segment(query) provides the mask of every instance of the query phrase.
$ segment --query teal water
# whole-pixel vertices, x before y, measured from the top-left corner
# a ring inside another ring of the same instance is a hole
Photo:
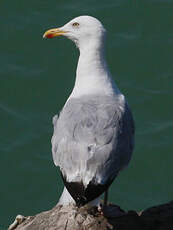
[[[134,115],[136,126],[136,146],[130,166],[122,172],[113,184],[110,193],[110,200],[125,209],[141,210],[147,207],[172,200],[173,188],[172,179],[173,143],[172,139],[173,119],[173,105],[172,101],[173,93],[173,33],[172,20],[173,1],[169,0],[132,1],[128,0],[109,0],[99,1],[93,0],[77,1],[71,0],[67,1],[53,0],[49,1],[43,0],[31,1],[13,0],[0,1],[0,26],[1,30],[0,41],[0,144],[0,172],[1,177],[0,200],[0,229],[5,229],[12,221],[17,214],[33,215],[41,211],[49,209],[57,203],[63,187],[58,171],[54,166],[51,155],[52,117],[61,109],[70,93],[74,83],[78,51],[70,41],[62,38],[43,41],[42,36],[45,30],[62,25],[74,17],[85,14],[94,16],[101,20],[108,30],[107,41],[107,60],[112,73],[121,91],[126,95]]]

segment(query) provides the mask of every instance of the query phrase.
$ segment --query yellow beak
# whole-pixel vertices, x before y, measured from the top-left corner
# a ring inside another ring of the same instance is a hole
[[[56,28],[48,30],[44,33],[43,38],[51,38],[63,35],[64,34],[68,32],[66,31],[64,31],[58,28]]]

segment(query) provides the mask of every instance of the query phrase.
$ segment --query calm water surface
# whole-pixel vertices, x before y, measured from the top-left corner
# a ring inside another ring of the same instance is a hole
[[[85,14],[94,16],[100,19],[108,30],[107,41],[107,58],[109,66],[116,82],[121,90],[126,96],[133,111],[136,124],[136,145],[132,161],[128,169],[121,173],[112,186],[110,193],[110,200],[125,209],[131,209],[140,210],[153,205],[162,203],[172,200],[173,188],[172,179],[173,143],[172,139],[173,119],[173,105],[172,101],[173,93],[173,33],[172,20],[173,1],[169,0],[132,1],[128,0],[81,1],[43,0],[31,1],[13,0],[0,1],[0,26],[1,30],[0,41],[0,128],[0,171],[1,178],[0,201],[0,229],[5,229],[17,214],[30,215],[52,208],[57,202],[63,187],[58,170],[54,167],[51,156],[52,116],[60,111],[70,93],[74,83],[78,52],[74,45],[69,40],[62,38],[50,40],[42,40],[42,34],[47,29],[62,25],[74,17]]]

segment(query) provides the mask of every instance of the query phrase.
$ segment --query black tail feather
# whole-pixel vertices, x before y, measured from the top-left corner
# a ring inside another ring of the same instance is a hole
[[[77,206],[79,207],[83,206],[89,202],[97,198],[98,197],[107,190],[110,185],[113,181],[114,180],[109,180],[108,183],[101,185],[103,184],[97,184],[92,181],[90,182],[86,188],[84,186],[82,182],[68,182],[62,174],[61,173],[63,180],[64,184],[68,191],[71,195],[75,201]]]

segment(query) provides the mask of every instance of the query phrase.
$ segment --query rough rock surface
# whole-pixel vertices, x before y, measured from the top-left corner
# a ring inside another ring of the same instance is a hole
[[[21,215],[15,221],[16,224],[10,229],[23,230],[127,230],[131,229],[136,230],[173,230],[173,200],[172,202],[165,204],[149,208],[144,211],[137,213],[134,211],[130,211],[126,212],[120,209],[120,207],[111,204],[104,209],[104,214],[100,212],[93,208],[89,210],[85,208],[78,208],[74,206],[68,206],[64,207],[57,205],[52,209],[48,211],[43,212],[31,217],[27,217],[20,219]]]

